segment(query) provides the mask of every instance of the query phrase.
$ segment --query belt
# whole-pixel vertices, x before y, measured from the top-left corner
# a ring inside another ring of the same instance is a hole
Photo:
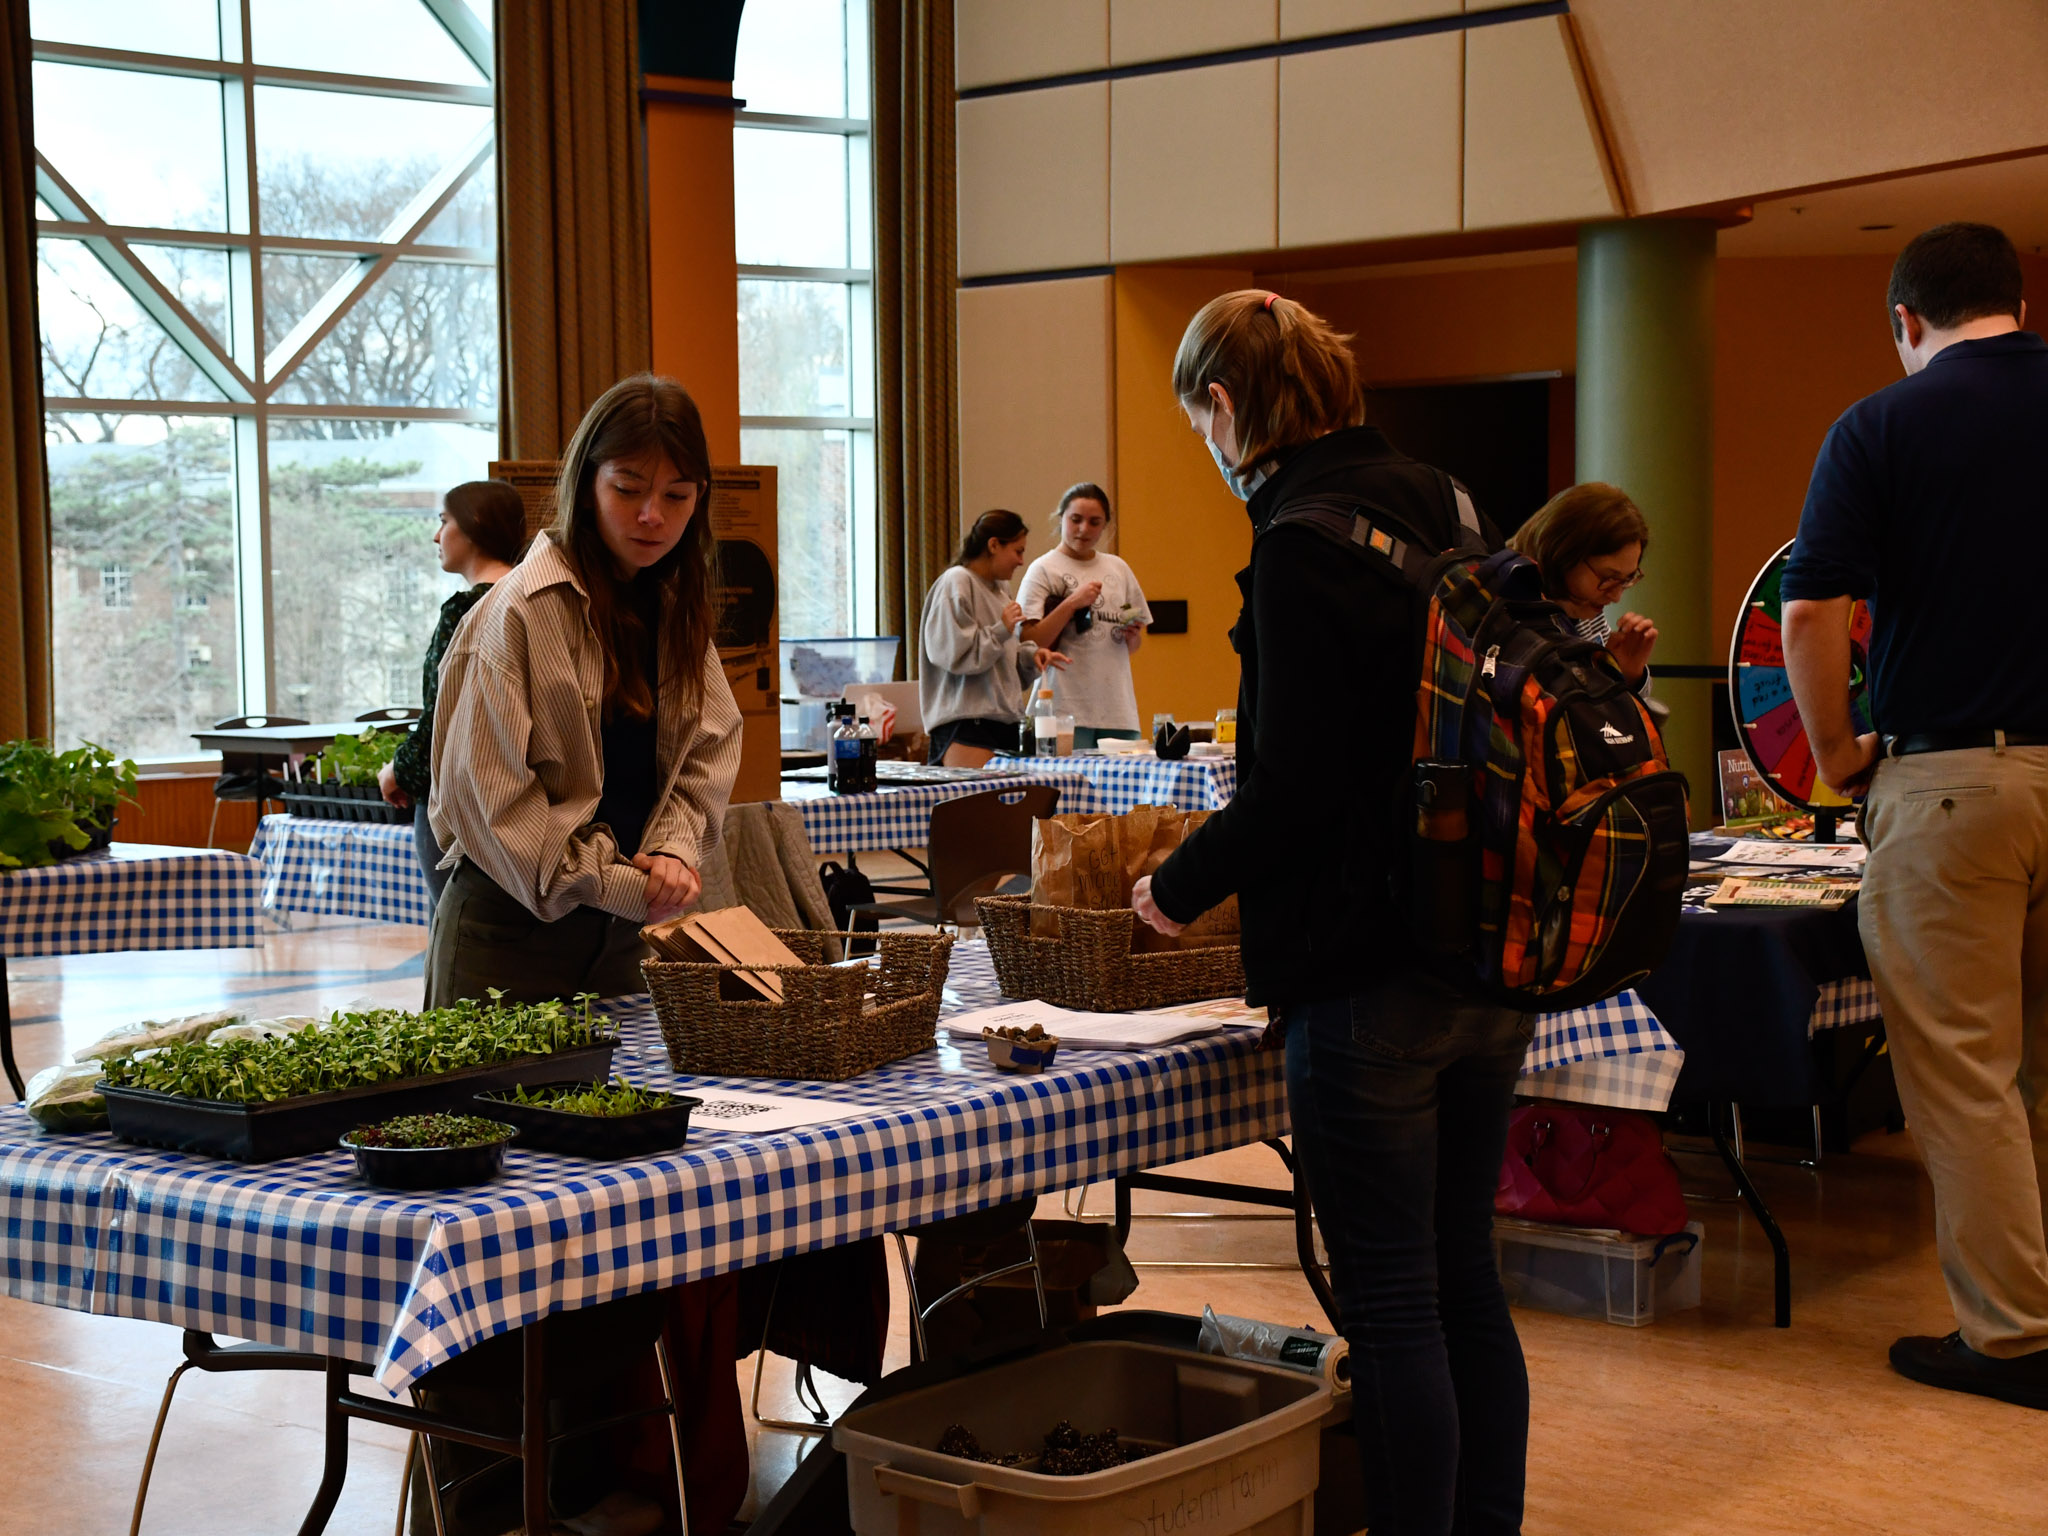
[[[1946,731],[1909,734],[1886,739],[1886,755],[1894,757],[1924,753],[1978,749],[2001,749],[2009,747],[2048,746],[2048,734],[2024,732],[1976,731]]]

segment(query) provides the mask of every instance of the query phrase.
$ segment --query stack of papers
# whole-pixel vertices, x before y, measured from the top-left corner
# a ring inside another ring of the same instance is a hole
[[[1190,1012],[1166,1011],[1143,1014],[1098,1013],[1063,1009],[1042,1001],[1028,1001],[998,1005],[951,1017],[945,1025],[951,1035],[980,1039],[984,1028],[1013,1027],[1027,1031],[1035,1024],[1059,1039],[1064,1049],[1139,1050],[1159,1047],[1233,1027],[1265,1028],[1265,1019],[1205,1016]]]
[[[1858,871],[1867,858],[1867,849],[1860,843],[1817,844],[1755,839],[1739,839],[1723,852],[1713,856],[1712,862],[1732,865]]]

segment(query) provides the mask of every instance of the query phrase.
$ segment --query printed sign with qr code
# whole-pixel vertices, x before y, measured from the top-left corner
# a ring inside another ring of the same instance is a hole
[[[694,1113],[697,1117],[736,1120],[774,1112],[772,1106],[728,1100],[706,1099],[699,1104]]]

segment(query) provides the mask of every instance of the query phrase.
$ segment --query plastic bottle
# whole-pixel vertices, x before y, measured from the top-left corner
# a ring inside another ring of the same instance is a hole
[[[834,708],[835,720],[829,742],[828,772],[827,783],[831,792],[840,794],[856,792],[859,787],[860,761],[860,745],[851,706],[841,703]]]
[[[1041,688],[1032,701],[1029,713],[1035,756],[1056,756],[1058,752],[1058,721],[1050,688]]]
[[[875,792],[879,787],[878,764],[878,738],[867,716],[861,716],[858,721],[857,736],[859,775],[859,789],[863,792]]]

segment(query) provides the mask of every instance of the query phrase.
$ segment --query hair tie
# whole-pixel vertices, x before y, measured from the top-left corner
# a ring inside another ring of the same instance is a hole
[[[1279,296],[1277,293],[1269,292],[1265,298],[1263,306],[1268,313],[1271,313],[1275,302]]]

